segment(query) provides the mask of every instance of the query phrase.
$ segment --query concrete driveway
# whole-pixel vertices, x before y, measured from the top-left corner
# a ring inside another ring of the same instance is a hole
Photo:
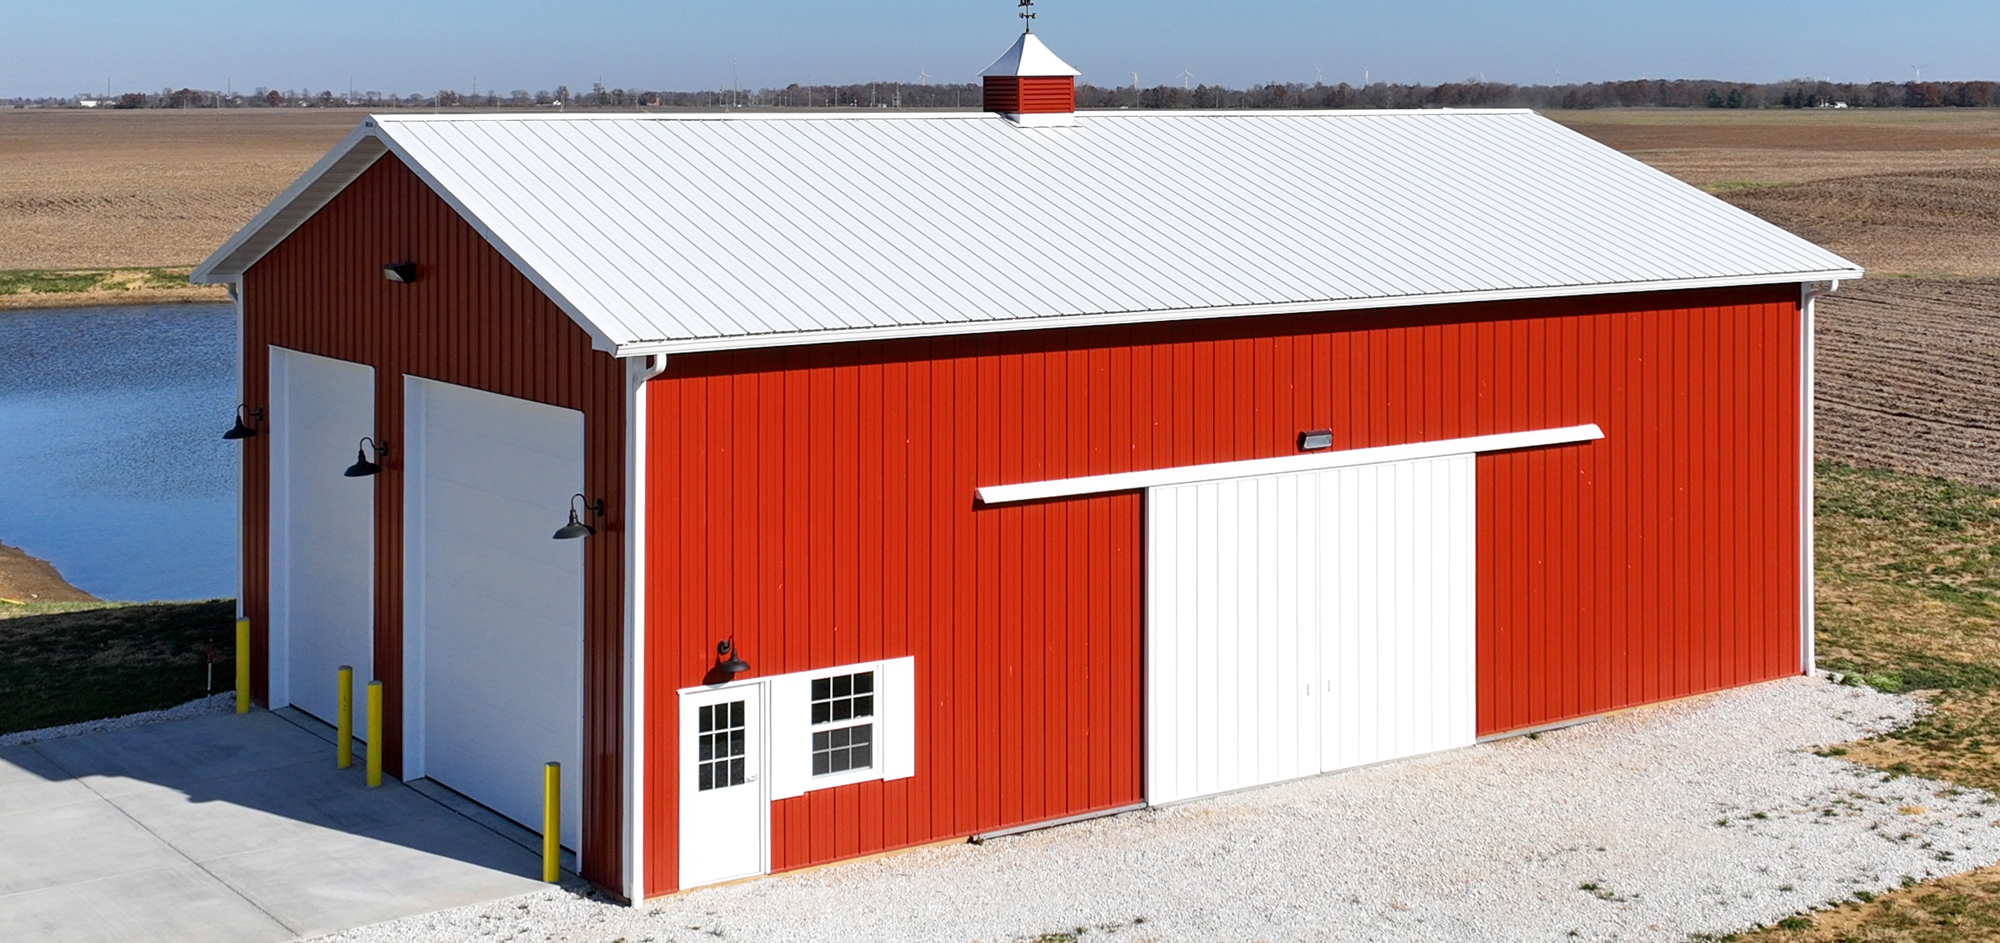
[[[244,715],[213,715],[0,749],[0,924],[7,938],[81,941],[275,941],[315,935],[536,890],[541,864],[504,822],[481,823],[447,806],[452,797],[434,788],[421,792],[390,779],[379,789],[366,789],[360,748],[350,769],[335,770],[329,733],[302,715],[294,721],[260,710]]]

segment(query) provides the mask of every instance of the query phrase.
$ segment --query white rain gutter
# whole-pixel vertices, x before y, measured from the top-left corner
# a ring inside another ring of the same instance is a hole
[[[638,905],[644,897],[643,749],[644,745],[645,607],[646,437],[646,383],[663,372],[669,359],[664,353],[626,359],[625,484],[625,639],[623,719],[625,766],[621,799],[624,810],[621,849],[626,897],[630,904]]]
[[[1815,535],[1814,512],[1815,478],[1815,385],[1814,346],[1816,301],[1838,290],[1840,282],[1836,279],[1828,282],[1826,288],[1815,288],[1806,283],[1801,286],[1800,367],[1800,521],[1799,528],[1801,577],[1800,582],[1800,674],[1810,674],[1816,670],[1815,635]]]

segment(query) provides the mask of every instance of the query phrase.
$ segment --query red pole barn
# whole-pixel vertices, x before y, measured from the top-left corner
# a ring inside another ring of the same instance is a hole
[[[563,763],[564,840],[588,878],[633,900],[724,880],[1154,805],[1437,750],[1811,669],[1811,320],[1814,295],[1858,267],[1528,111],[1073,111],[1073,70],[1027,34],[988,73],[988,112],[372,116],[194,273],[230,286],[241,316],[244,400],[267,418],[244,444],[242,609],[254,626],[255,696],[328,718],[340,663],[385,683],[387,768],[408,780],[426,776],[539,830],[543,763]]]

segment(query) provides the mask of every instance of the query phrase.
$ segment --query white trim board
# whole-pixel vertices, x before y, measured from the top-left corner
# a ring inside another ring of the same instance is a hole
[[[1602,429],[1592,424],[1346,450],[1318,452],[1270,458],[981,487],[975,492],[981,504],[992,505],[1091,494],[1145,489],[1159,486],[1413,460],[1445,456],[1587,442],[1605,437]]]

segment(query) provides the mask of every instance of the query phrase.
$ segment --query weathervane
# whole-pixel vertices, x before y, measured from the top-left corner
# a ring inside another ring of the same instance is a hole
[[[1022,9],[1019,15],[1024,21],[1024,33],[1032,33],[1032,22],[1036,15],[1032,10],[1033,0],[1019,0],[1018,6]]]

